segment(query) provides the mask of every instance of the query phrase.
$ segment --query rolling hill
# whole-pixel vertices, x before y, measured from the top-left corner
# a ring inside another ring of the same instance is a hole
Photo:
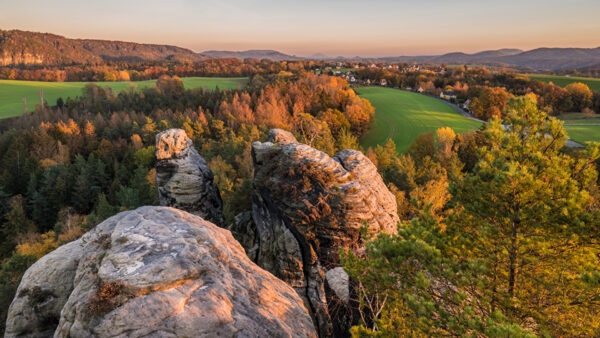
[[[211,50],[202,52],[202,54],[215,58],[231,58],[244,59],[248,58],[265,59],[269,59],[274,61],[293,60],[300,60],[304,58],[286,54],[273,50],[257,50],[235,51],[225,51]]]
[[[405,62],[428,63],[437,64],[441,63],[452,64],[486,64],[500,66],[509,66],[523,69],[539,71],[548,70],[579,69],[600,66],[600,47],[596,48],[539,48],[527,51],[523,51],[516,49],[503,49],[486,51],[470,54],[459,52],[448,53],[443,55],[401,56],[377,58],[377,60],[389,62]]]
[[[498,50],[492,50],[484,51],[472,54],[468,54],[459,52],[454,53],[450,53],[435,57],[431,58],[430,62],[449,63],[470,63],[481,62],[518,54],[524,51],[517,49],[500,49]]]
[[[389,137],[394,141],[399,152],[404,152],[418,135],[425,132],[433,132],[442,127],[450,127],[457,133],[472,131],[480,127],[482,123],[467,118],[442,101],[420,94],[391,88],[375,87],[361,87],[357,91],[360,97],[368,99],[375,108],[375,121],[370,130],[360,141],[361,145],[366,148],[384,144]]]
[[[79,64],[101,63],[105,61],[157,61],[173,59],[186,59],[194,61],[205,60],[207,57],[184,48],[168,45],[142,44],[130,42],[102,40],[78,39],[70,39],[59,35],[15,30],[0,30],[0,66],[27,65],[56,65]]]
[[[540,48],[509,56],[503,57],[498,59],[505,63],[512,64],[537,70],[554,70],[582,68],[592,66],[600,63],[600,47],[587,49],[585,48]]]
[[[565,87],[571,83],[580,82],[585,84],[592,90],[600,92],[600,79],[596,78],[585,77],[565,76],[555,75],[533,74],[526,74],[532,79],[539,80],[547,83],[551,82],[558,86]]]

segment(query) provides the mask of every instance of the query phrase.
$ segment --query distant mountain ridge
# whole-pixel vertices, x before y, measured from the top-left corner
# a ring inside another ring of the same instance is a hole
[[[496,58],[501,58],[507,56],[515,55],[523,52],[522,50],[516,49],[501,49],[497,50],[490,50],[479,52],[472,54],[468,54],[460,52],[446,54],[432,58],[431,61],[437,62],[448,63],[450,62],[455,63],[470,63],[479,61],[484,60],[488,60]]]
[[[539,71],[548,70],[586,69],[600,67],[600,48],[539,48],[527,51],[509,48],[483,51],[471,54],[456,52],[439,55],[369,57],[331,57],[318,52],[306,58],[287,54],[274,50],[252,50],[240,51],[210,50],[200,53],[188,49],[170,45],[142,44],[131,42],[87,39],[72,39],[53,34],[13,30],[0,30],[0,66],[31,65],[56,65],[102,63],[108,61],[201,61],[209,58],[270,59],[274,61],[315,60],[328,60],[374,62],[395,62],[445,64],[483,64]]]
[[[600,65],[600,47],[595,48],[540,48],[513,55],[500,58],[502,62],[519,65],[537,70],[553,70],[577,68],[582,68]]]
[[[70,39],[59,35],[15,30],[0,30],[0,65],[4,66],[23,65],[56,65],[101,63],[107,61],[142,61],[185,60],[198,61],[207,59],[207,57],[184,48],[169,45],[143,44],[130,42],[86,39]]]
[[[518,49],[504,49],[484,51],[472,54],[457,52],[440,55],[408,56],[398,56],[378,58],[374,59],[389,62],[405,62],[428,63],[437,64],[441,63],[450,64],[485,64],[501,66],[510,66],[520,68],[540,71],[545,70],[577,69],[589,67],[600,66],[600,47],[596,48],[539,48],[527,51],[523,51]]]
[[[275,61],[294,60],[300,60],[304,59],[304,58],[286,54],[273,50],[257,50],[235,51],[212,50],[202,52],[202,54],[215,58],[231,58],[244,59],[248,58],[265,59],[270,59]]]

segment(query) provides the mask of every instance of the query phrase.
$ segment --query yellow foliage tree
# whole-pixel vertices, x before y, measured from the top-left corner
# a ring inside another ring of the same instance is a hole
[[[43,234],[36,234],[32,236],[28,239],[17,245],[16,249],[18,254],[25,255],[32,255],[38,258],[38,259],[57,248],[58,244],[55,231],[50,231]]]

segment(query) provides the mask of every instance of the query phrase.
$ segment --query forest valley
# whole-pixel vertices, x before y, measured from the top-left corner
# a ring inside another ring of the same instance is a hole
[[[584,149],[564,148],[567,137],[561,122],[551,116],[563,111],[588,108],[598,110],[599,94],[582,88],[564,88],[530,80],[512,72],[491,73],[487,70],[458,68],[443,75],[397,73],[387,74],[394,83],[438,89],[451,85],[460,93],[478,100],[474,114],[491,122],[478,131],[456,135],[449,127],[419,136],[405,154],[398,154],[392,141],[372,149],[362,149],[358,142],[376,116],[370,102],[359,97],[342,78],[308,72],[314,64],[259,61],[208,61],[217,69],[188,73],[175,67],[161,74],[155,87],[116,93],[89,83],[79,97],[61,100],[55,105],[38,106],[34,113],[1,122],[0,147],[0,296],[1,326],[22,274],[36,260],[61,245],[75,239],[111,215],[145,205],[158,205],[155,175],[155,134],[170,128],[183,128],[212,170],[223,199],[225,216],[229,222],[239,212],[250,209],[253,169],[250,151],[252,142],[265,139],[269,128],[289,129],[300,141],[331,155],[342,149],[360,149],[376,166],[395,197],[401,221],[396,234],[370,238],[364,251],[357,252],[341,247],[343,265],[357,287],[356,301],[361,320],[352,330],[353,336],[482,336],[592,336],[600,334],[600,191],[598,187],[599,146],[591,143]],[[185,89],[177,75],[251,75],[247,87],[236,90]],[[378,70],[358,70],[359,78],[378,78]]]

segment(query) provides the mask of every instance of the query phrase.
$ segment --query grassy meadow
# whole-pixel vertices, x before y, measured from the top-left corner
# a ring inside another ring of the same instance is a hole
[[[480,122],[468,119],[446,104],[433,98],[423,95],[391,88],[373,87],[362,87],[356,90],[360,96],[369,100],[376,109],[375,114],[375,121],[370,130],[361,140],[361,145],[366,148],[384,144],[391,137],[396,144],[398,152],[404,152],[418,135],[425,132],[433,132],[440,127],[450,127],[457,133],[472,131],[481,126]]]
[[[567,133],[572,140],[582,144],[589,141],[593,141],[600,142],[600,124],[598,125],[566,125],[564,126]]]
[[[579,143],[584,143],[588,141],[595,141],[600,142],[600,115],[596,114],[591,117],[587,117],[580,113],[570,113],[558,116],[558,119],[564,121],[564,126],[570,138]]]
[[[577,77],[567,76],[548,75],[536,74],[526,74],[532,79],[539,80],[547,83],[551,82],[559,86],[564,87],[571,83],[578,82],[584,83],[591,89],[595,91],[600,91],[600,79],[598,78]]]
[[[25,111],[24,98],[26,98],[28,111],[32,111],[36,104],[40,104],[40,90],[42,90],[44,99],[51,105],[54,105],[59,97],[63,98],[80,96],[83,88],[87,82],[49,82],[29,81],[7,80],[0,80],[0,119],[21,115]],[[182,78],[185,88],[195,88],[199,87],[229,89],[234,89],[238,87],[243,87],[247,82],[247,78],[222,78],[200,77],[189,77]],[[138,89],[155,85],[156,80],[146,80],[148,81],[128,82],[94,82],[98,85],[104,87],[108,86],[115,91],[122,91],[135,83]]]
[[[570,138],[579,143],[584,143],[588,141],[600,141],[600,117],[588,118],[583,117],[580,113],[573,113],[560,116],[558,117],[565,122],[565,128]],[[547,83],[551,82],[559,86],[564,87],[571,83],[580,82],[585,84],[592,90],[600,92],[600,79],[596,78],[565,76],[534,74],[527,74],[530,78],[542,81]]]
[[[340,71],[342,73],[351,72],[356,71],[356,68],[333,68],[329,70],[336,72],[334,71]]]

